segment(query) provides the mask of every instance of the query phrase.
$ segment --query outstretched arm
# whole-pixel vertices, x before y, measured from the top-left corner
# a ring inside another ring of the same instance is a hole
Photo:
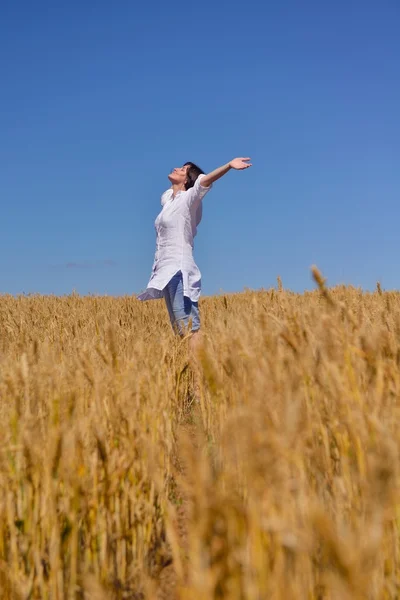
[[[239,170],[243,170],[248,168],[252,166],[249,162],[251,158],[236,158],[228,163],[218,168],[202,177],[201,183],[202,187],[209,187],[213,183],[219,179],[229,171],[232,169]]]

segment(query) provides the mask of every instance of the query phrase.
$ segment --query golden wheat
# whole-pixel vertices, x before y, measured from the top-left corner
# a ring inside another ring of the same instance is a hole
[[[0,297],[0,597],[5,600],[35,598],[54,600],[65,599],[179,598],[186,600],[399,598],[400,594],[399,499],[400,397],[400,294],[381,290],[369,294],[350,287],[328,288],[317,269],[312,270],[319,289],[300,295],[285,291],[279,279],[278,289],[206,298],[201,303],[205,339],[200,351],[202,381],[194,394],[186,344],[172,336],[163,302],[140,303],[133,297]]]

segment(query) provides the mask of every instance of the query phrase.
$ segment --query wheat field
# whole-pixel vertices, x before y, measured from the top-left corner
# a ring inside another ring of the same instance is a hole
[[[142,304],[132,297],[28,296],[0,296],[0,596],[2,600],[45,599],[180,599],[185,600],[238,599],[383,599],[400,597],[399,494],[400,404],[400,293],[377,290],[371,294],[352,287],[326,288],[323,278],[315,268],[316,290],[299,295],[285,290],[279,280],[277,289],[204,298],[201,303],[204,338],[199,353],[202,379],[195,382],[187,356],[187,341],[173,337],[162,300]]]

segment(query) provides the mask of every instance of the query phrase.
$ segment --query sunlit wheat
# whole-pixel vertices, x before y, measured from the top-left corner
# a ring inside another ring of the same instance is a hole
[[[280,278],[276,289],[206,298],[201,302],[204,342],[200,352],[202,379],[195,394],[191,369],[187,362],[187,342],[173,338],[163,302],[143,303],[131,297],[0,297],[0,598],[5,599],[61,599],[180,598],[184,600],[396,598],[400,596],[399,495],[400,402],[400,294],[378,289],[372,294],[350,287],[328,288],[322,275],[313,267],[317,290],[299,295],[285,290]]]

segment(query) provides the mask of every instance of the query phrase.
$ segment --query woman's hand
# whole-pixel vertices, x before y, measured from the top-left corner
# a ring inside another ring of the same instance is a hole
[[[247,158],[236,158],[232,160],[229,164],[229,165],[232,169],[239,170],[243,170],[248,168],[252,166],[252,164],[248,162],[251,160],[248,156]]]
[[[208,187],[227,173],[232,169],[239,170],[245,170],[253,165],[249,162],[251,158],[235,158],[230,162],[217,169],[206,175],[204,175],[201,181],[201,186]]]

